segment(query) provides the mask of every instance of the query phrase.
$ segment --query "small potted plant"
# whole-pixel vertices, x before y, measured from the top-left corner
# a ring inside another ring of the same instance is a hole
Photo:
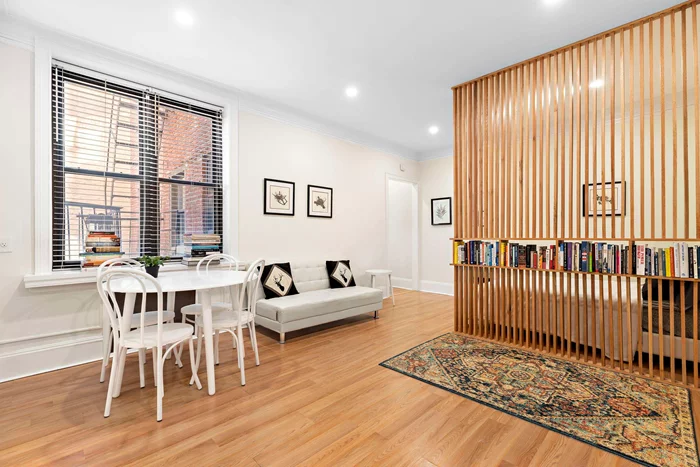
[[[158,276],[160,266],[164,265],[165,261],[169,259],[169,257],[155,256],[144,256],[137,259],[143,264],[147,273],[156,279]]]

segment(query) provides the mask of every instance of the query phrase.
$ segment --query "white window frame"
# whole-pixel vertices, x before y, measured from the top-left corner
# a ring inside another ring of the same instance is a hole
[[[223,175],[223,236],[224,252],[238,257],[239,246],[238,239],[238,127],[239,96],[177,71],[154,66],[138,59],[95,46],[84,46],[78,47],[37,37],[34,46],[35,61],[34,66],[35,117],[34,122],[35,143],[34,154],[34,263],[33,272],[24,277],[25,287],[29,288],[94,282],[96,270],[52,271],[52,205],[51,82],[51,70],[53,58],[126,80],[150,85],[174,94],[215,104],[223,108],[223,138],[222,153]],[[184,265],[166,265],[164,271],[184,269]]]

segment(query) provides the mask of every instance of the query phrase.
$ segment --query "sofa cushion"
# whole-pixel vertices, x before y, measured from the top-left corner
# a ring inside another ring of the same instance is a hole
[[[326,261],[326,267],[330,282],[330,287],[334,289],[339,288],[351,287],[356,286],[353,274],[351,269],[349,260],[345,260],[341,261]]]
[[[295,286],[289,263],[278,263],[276,264],[266,265],[263,270],[261,282],[266,299],[270,299],[298,294],[298,292]]]
[[[325,289],[306,292],[297,295],[257,301],[257,314],[266,318],[282,323],[294,321],[320,315],[342,311],[353,308],[369,305],[376,303],[381,303],[383,298],[380,290],[371,288],[359,286],[339,289]]]

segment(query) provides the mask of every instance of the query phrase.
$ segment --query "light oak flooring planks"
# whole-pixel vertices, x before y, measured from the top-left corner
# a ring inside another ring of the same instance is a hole
[[[139,389],[136,356],[128,357],[123,392],[113,403],[111,418],[102,418],[107,385],[99,383],[99,362],[0,384],[0,465],[166,465],[217,464],[248,466],[388,465],[435,466],[475,465],[522,466],[528,465],[607,466],[634,465],[626,460],[379,366],[380,362],[425,341],[453,330],[453,297],[397,290],[395,308],[388,299],[378,321],[367,315],[287,335],[287,344],[278,345],[275,333],[259,330],[261,366],[255,368],[249,346],[247,354],[247,385],[242,388],[228,334],[221,341],[221,363],[217,368],[217,394],[212,397],[187,385],[189,369],[176,369],[172,360],[166,364],[163,423],[155,422],[155,397],[150,356],[146,366],[147,388]],[[199,374],[206,389],[204,368]]]

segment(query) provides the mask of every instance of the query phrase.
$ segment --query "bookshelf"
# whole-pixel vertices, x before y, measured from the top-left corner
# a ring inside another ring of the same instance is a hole
[[[700,389],[700,340],[698,322],[699,249],[695,251],[693,277],[682,277],[666,275],[654,250],[683,244],[700,248],[700,93],[698,1],[688,1],[633,22],[479,78],[453,87],[454,139],[454,235],[450,242],[499,242],[552,245],[558,253],[562,244],[605,243],[627,248],[625,267],[616,270],[570,270],[557,263],[553,269],[516,267],[511,264],[462,264],[453,258],[455,297],[454,330],[505,344],[525,347],[586,363]],[[641,245],[652,252],[650,271],[637,275],[636,256]]]

